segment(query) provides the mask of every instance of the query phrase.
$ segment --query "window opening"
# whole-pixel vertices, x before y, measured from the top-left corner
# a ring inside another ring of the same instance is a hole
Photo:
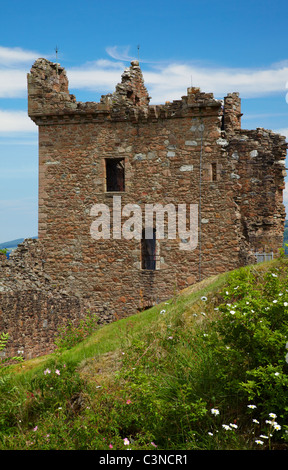
[[[125,164],[124,159],[115,159],[109,158],[111,159],[106,159],[106,179],[107,191],[110,192],[125,191]]]
[[[217,165],[216,163],[212,163],[212,181],[217,181]]]
[[[156,270],[156,229],[153,229],[153,233],[152,238],[145,238],[145,228],[142,232],[141,249],[141,265],[142,269],[151,270]]]

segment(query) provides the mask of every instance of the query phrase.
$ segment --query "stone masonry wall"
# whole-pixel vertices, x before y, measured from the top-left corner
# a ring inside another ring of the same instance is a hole
[[[82,318],[86,316],[90,310],[90,305],[67,289],[58,289],[44,269],[45,263],[43,256],[43,248],[38,240],[27,239],[15,250],[8,261],[5,255],[1,255],[0,262],[0,332],[9,333],[9,339],[6,349],[0,353],[2,357],[22,356],[26,359],[53,352],[55,346],[55,337],[60,327],[69,321],[76,326]],[[102,308],[102,321],[109,321],[109,317],[105,317],[105,312]]]
[[[132,88],[125,71],[124,76],[124,85],[117,86],[115,94],[109,97],[111,108],[108,115],[97,110],[95,105],[94,114],[82,113],[82,103],[77,108],[79,112],[67,113],[65,119],[45,110],[45,117],[32,114],[39,126],[39,236],[47,251],[45,270],[59,284],[68,285],[71,290],[87,297],[93,304],[93,298],[100,296],[103,303],[116,319],[130,314],[144,306],[152,305],[170,297],[171,293],[212,274],[235,268],[239,265],[236,207],[233,197],[232,162],[228,162],[221,136],[221,104],[210,94],[201,93],[199,89],[189,89],[188,96],[178,101],[157,107],[148,107],[149,97],[145,100],[145,88],[138,86],[142,91],[143,106],[136,105],[124,92],[126,83]],[[137,204],[144,214],[145,204],[185,204],[189,211],[190,204],[199,204],[201,231],[198,247],[191,252],[178,249],[181,239],[170,240],[166,238],[158,241],[158,262],[156,271],[141,270],[141,241],[133,240],[94,240],[90,232],[93,216],[89,215],[94,204],[104,204],[113,209],[113,196],[120,196],[122,205]],[[125,169],[125,191],[121,193],[106,192],[105,159],[123,158]],[[132,79],[141,70],[135,62],[131,67]],[[211,163],[216,165],[216,181],[211,180]],[[119,88],[124,105],[120,105]]]
[[[67,76],[62,67],[40,58],[32,68],[28,78],[29,114],[39,127],[39,237],[46,251],[45,270],[55,282],[92,301],[99,299],[115,319],[132,313],[143,305],[151,305],[169,297],[171,293],[212,274],[223,272],[254,261],[253,253],[256,249],[269,247],[276,253],[281,246],[284,218],[284,207],[282,203],[283,167],[279,162],[286,154],[285,139],[270,132],[241,130],[241,103],[238,93],[228,94],[222,102],[196,88],[189,88],[185,97],[164,105],[152,106],[138,62],[134,60],[113,93],[102,97],[99,103],[80,103],[69,93]],[[157,269],[153,271],[141,269],[141,240],[112,239],[112,227],[110,240],[95,240],[91,235],[91,225],[95,220],[91,211],[95,204],[103,204],[110,207],[111,219],[113,214],[113,196],[121,199],[121,207],[131,203],[140,207],[143,215],[147,204],[198,205],[198,245],[194,251],[179,250],[180,238],[157,240]],[[121,157],[125,172],[125,190],[121,192],[108,192],[106,186],[105,160]],[[257,175],[266,185],[257,185]],[[256,147],[259,157],[253,158]]]

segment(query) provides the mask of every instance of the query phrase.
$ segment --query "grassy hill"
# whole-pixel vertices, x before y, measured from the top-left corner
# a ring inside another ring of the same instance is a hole
[[[55,354],[3,368],[0,377],[0,450],[24,449],[101,450],[210,450],[287,449],[288,385],[286,346],[288,339],[288,300],[287,259],[283,258],[210,278],[183,291],[166,302],[128,318],[98,328],[92,333],[89,319],[76,329],[69,325],[59,334]]]
[[[68,325],[58,336],[56,353],[8,367],[2,366],[0,377],[0,450],[43,450],[47,449],[68,450],[202,450],[287,449],[288,379],[287,371],[288,301],[287,259],[282,258],[208,279],[183,291],[168,301],[151,309],[92,331],[89,319],[77,328]]]

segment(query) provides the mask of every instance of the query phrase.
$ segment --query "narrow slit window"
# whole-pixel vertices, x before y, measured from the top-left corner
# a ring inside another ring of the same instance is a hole
[[[142,233],[141,248],[141,265],[142,269],[149,270],[156,270],[156,231],[157,230],[153,229],[152,238],[145,238],[145,228]]]
[[[217,165],[216,163],[212,163],[212,181],[217,181]]]
[[[107,192],[114,192],[125,191],[125,159],[116,159],[110,158],[106,160],[106,182]]]

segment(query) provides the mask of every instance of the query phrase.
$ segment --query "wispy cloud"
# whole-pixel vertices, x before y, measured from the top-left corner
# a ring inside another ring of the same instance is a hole
[[[277,129],[273,132],[283,135],[284,137],[285,135],[287,142],[288,140],[288,127],[287,128]]]
[[[35,51],[28,51],[23,49],[19,47],[12,48],[0,46],[0,66],[9,66],[17,64],[21,64],[30,63],[39,57],[39,53]]]
[[[160,103],[170,100],[177,99],[186,93],[188,87],[192,84],[199,87],[204,91],[213,92],[216,97],[221,97],[232,91],[239,91],[242,97],[252,97],[263,96],[284,91],[288,81],[288,60],[273,64],[265,69],[250,69],[230,68],[204,63],[165,61],[154,62],[146,58],[142,58],[140,53],[140,62],[142,66],[145,83],[152,98],[152,103]],[[72,67],[67,69],[70,87],[74,89],[86,89],[100,93],[113,92],[117,83],[120,81],[122,72],[137,55],[137,51],[132,55],[129,46],[108,46],[106,51],[110,59],[103,59],[86,63],[78,67]],[[28,67],[41,55],[36,51],[23,50],[22,48],[8,48],[0,46],[0,97],[13,98],[26,96],[27,90],[26,76]]]
[[[242,97],[254,97],[265,96],[277,93],[284,92],[288,76],[288,64],[282,62],[277,69],[274,65],[266,69],[249,69],[227,68],[205,65],[189,63],[175,63],[160,62],[157,64],[142,60],[144,80],[152,99],[151,103],[162,103],[168,100],[179,99],[191,85],[200,87],[202,91],[213,92],[216,97],[224,97],[228,92],[238,91]],[[116,47],[107,48],[110,57],[117,60],[117,62],[110,60],[98,61],[67,70],[70,86],[75,89],[84,88],[99,92],[113,92],[116,85],[119,81],[125,67],[129,65],[128,60],[133,59],[127,47],[121,51]]]
[[[113,92],[118,82],[121,81],[121,75],[126,67],[126,65],[122,62],[116,62],[109,60],[97,60],[99,61],[89,62],[79,67],[72,68],[67,70],[67,74],[70,88],[77,89],[85,89],[101,93]]]
[[[0,134],[7,134],[12,132],[14,133],[31,132],[37,133],[37,127],[31,120],[28,116],[26,111],[20,111],[0,110]]]
[[[0,98],[25,98],[27,94],[27,70],[21,69],[0,69]]]
[[[0,98],[21,98],[26,97],[27,91],[27,70],[35,60],[41,56],[38,51],[33,51],[25,50],[19,47],[12,48],[0,46]]]
[[[218,67],[214,64],[186,62],[165,61],[153,62],[146,58],[142,58],[140,53],[140,64],[142,68],[145,84],[151,97],[151,104],[162,103],[180,98],[187,93],[187,88],[192,85],[200,87],[202,91],[214,93],[214,97],[221,98],[230,92],[238,91],[242,98],[266,96],[278,93],[285,93],[288,77],[288,59],[263,69],[248,69]],[[106,50],[109,58],[88,62],[77,67],[66,67],[70,91],[74,93],[77,100],[77,91],[87,90],[98,95],[114,91],[116,86],[121,80],[122,73],[129,65],[131,60],[137,56],[137,50],[134,55],[130,52],[129,46],[109,46]],[[35,59],[41,56],[39,53],[19,48],[10,48],[0,47],[0,98],[25,98],[27,94],[27,71]],[[37,128],[27,116],[25,111],[7,111],[1,110],[0,115],[0,133],[15,132],[36,132]]]
[[[114,59],[122,61],[130,61],[136,59],[136,57],[131,55],[130,54],[130,46],[107,46],[106,49],[107,54]]]

